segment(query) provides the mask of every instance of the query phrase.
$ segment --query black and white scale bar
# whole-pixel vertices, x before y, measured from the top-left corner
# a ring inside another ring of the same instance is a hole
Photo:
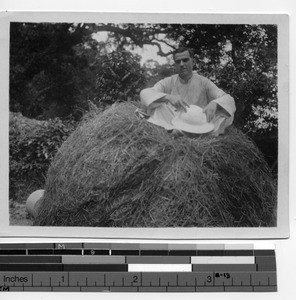
[[[102,249],[95,249],[89,250],[91,249],[85,249],[84,251],[84,255],[90,255],[94,256],[101,255],[110,255],[110,250],[104,249],[106,250]]]
[[[128,272],[128,264],[58,264],[52,263],[54,264],[0,264],[0,272],[7,271],[12,272],[10,271],[19,272],[17,271],[24,272],[32,272],[36,271],[43,272],[53,272],[76,271],[83,271],[106,272]]]
[[[131,249],[127,250],[115,249],[83,249],[49,249],[42,248],[26,249],[13,249],[15,248],[7,249],[3,249],[0,244],[0,255],[39,255],[37,254],[46,255],[81,255],[85,254],[92,255],[98,254],[99,255],[137,255],[150,256],[154,255],[163,256],[171,255],[174,256],[180,255],[191,256],[275,256],[274,250],[224,250],[219,251],[213,250],[172,250],[168,251],[164,250],[143,250]]]
[[[127,264],[137,263],[150,264],[148,263],[171,264],[177,263],[180,264],[240,264],[275,265],[276,263],[275,256],[256,256],[258,257],[250,256],[185,256],[181,255],[173,256],[156,256],[120,255],[68,255],[10,255],[2,255],[0,258],[0,264],[31,263],[53,263],[76,264],[82,263],[105,264],[115,263],[116,264],[122,264],[129,263]]]
[[[132,256],[138,256],[140,255],[140,251],[138,250],[111,250],[111,255],[117,255]]]
[[[56,255],[82,255],[82,250],[80,249],[54,249],[54,250],[53,254]]]
[[[43,272],[52,272],[75,271],[87,272],[91,271],[98,272],[106,272],[110,271],[115,272],[195,272],[216,271],[220,272],[238,271],[258,271],[256,272],[265,271],[276,271],[276,265],[272,264],[265,264],[261,265],[253,264],[191,264],[187,263],[181,264],[176,263],[168,264],[162,264],[157,262],[153,263],[138,263],[125,264],[123,263],[118,264],[112,263],[111,264],[97,263],[64,264],[58,263],[0,263],[0,272],[6,271],[32,272],[36,271]]]
[[[3,264],[23,264],[27,263],[29,264],[33,264],[40,263],[38,264],[52,263],[59,264],[57,263],[62,263],[62,256],[54,256],[46,255],[48,256],[40,255],[34,255],[36,256],[29,255],[23,256],[25,255],[21,255],[15,256],[17,255],[10,256],[5,255],[7,256],[2,255],[4,256],[0,256],[0,267],[2,263]]]
[[[268,248],[237,245],[154,244],[92,243],[0,244],[0,291],[76,291],[147,292],[218,292],[265,292],[277,290],[275,251],[272,247]]]
[[[138,244],[103,243],[46,243],[26,244],[22,243],[18,244],[13,243],[9,244],[0,243],[0,255],[81,255],[87,253],[87,255],[116,255],[163,256],[171,255],[172,256],[182,255],[189,256],[275,256],[275,252],[274,249],[258,249],[250,247],[250,245],[222,245],[184,244]],[[244,249],[245,247],[249,249]]]
[[[25,249],[1,249],[0,251],[0,255],[25,255],[27,254],[27,250]]]
[[[54,255],[54,250],[52,249],[28,249],[27,252],[28,250],[27,254],[30,255]],[[1,249],[0,251],[1,253]]]

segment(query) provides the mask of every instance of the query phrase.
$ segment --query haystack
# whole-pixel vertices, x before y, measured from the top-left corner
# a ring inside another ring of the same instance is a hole
[[[276,186],[267,165],[258,149],[243,133],[233,128],[228,129],[225,135],[214,137],[203,136],[196,138],[181,137],[175,138],[163,129],[147,122],[134,114],[136,107],[133,103],[123,103],[88,118],[63,144],[57,154],[48,172],[45,193],[35,225],[56,226],[130,227],[215,227],[276,226]]]

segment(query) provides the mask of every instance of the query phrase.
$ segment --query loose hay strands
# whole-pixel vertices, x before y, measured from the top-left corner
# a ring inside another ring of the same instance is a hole
[[[136,107],[133,103],[123,103],[87,118],[60,148],[48,172],[45,194],[40,212],[35,222],[36,225],[57,226],[140,227],[217,227],[276,226],[276,202],[277,198],[276,187],[267,165],[258,149],[244,134],[232,127],[225,135],[217,137],[204,136],[192,139],[185,137],[175,139],[163,129],[147,122],[134,114]]]

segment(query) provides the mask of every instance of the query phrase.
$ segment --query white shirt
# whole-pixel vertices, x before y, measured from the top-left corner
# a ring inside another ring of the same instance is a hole
[[[193,72],[193,75],[188,82],[183,81],[177,74],[164,79],[155,84],[152,88],[148,88],[141,91],[140,95],[141,101],[147,108],[147,112],[150,116],[148,120],[150,122],[163,127],[169,130],[174,128],[171,121],[176,115],[175,108],[169,103],[154,103],[168,94],[173,95],[178,95],[189,105],[196,105],[204,108],[209,102],[213,101],[217,103],[219,108],[216,117],[211,121],[214,123],[215,127],[214,131],[217,135],[224,132],[225,128],[233,122],[234,113],[236,109],[234,99],[220,89],[212,82],[208,79]]]

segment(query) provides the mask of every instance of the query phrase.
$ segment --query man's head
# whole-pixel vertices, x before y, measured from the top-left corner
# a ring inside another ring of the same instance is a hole
[[[175,67],[176,71],[182,79],[186,81],[190,79],[192,76],[194,62],[193,53],[192,49],[191,49],[183,47],[174,51],[173,56],[175,64]]]

